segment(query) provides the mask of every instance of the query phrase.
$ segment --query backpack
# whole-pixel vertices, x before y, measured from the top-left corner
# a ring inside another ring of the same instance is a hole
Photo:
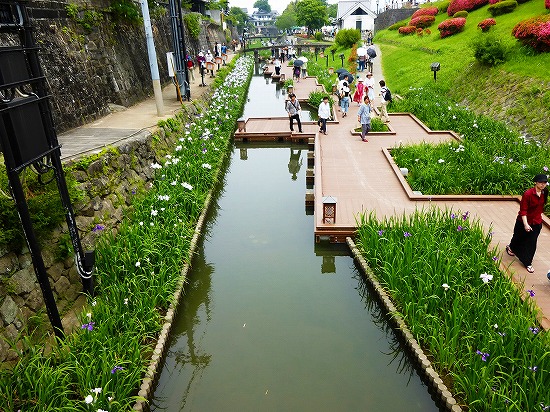
[[[387,88],[386,87],[386,91],[384,95],[384,100],[390,102],[392,102],[392,98],[391,91]]]

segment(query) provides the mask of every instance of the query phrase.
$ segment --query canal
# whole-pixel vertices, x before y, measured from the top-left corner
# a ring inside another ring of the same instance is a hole
[[[346,247],[314,244],[312,215],[307,213],[304,206],[307,147],[273,145],[269,148],[243,144],[233,148],[222,187],[211,207],[203,241],[193,261],[193,267],[171,336],[169,348],[151,405],[153,411],[434,411],[439,410],[400,345],[384,314],[362,279]],[[285,94],[275,98],[275,87],[260,76],[254,76],[245,115],[251,117],[282,114],[270,109],[275,104],[283,108]]]

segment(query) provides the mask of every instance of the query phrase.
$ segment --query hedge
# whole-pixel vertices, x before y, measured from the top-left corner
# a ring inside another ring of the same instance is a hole
[[[477,27],[481,29],[482,32],[486,32],[494,25],[496,25],[496,23],[495,19],[491,18],[487,18],[478,23]]]
[[[414,26],[404,26],[399,28],[398,32],[403,35],[407,35],[412,34],[416,32],[416,27]]]
[[[414,26],[418,28],[426,28],[432,25],[435,21],[435,17],[432,15],[422,15],[411,19],[411,20],[409,24],[410,26]]]
[[[439,9],[436,7],[431,7],[421,8],[414,12],[412,16],[411,15],[411,19],[413,19],[417,17],[429,15],[427,16],[435,16],[439,13]]]
[[[489,0],[452,0],[447,10],[447,15],[452,16],[457,12],[462,10],[471,11],[481,7],[488,4]]]
[[[458,18],[460,17],[467,18],[469,13],[467,11],[463,10],[456,12],[453,16],[453,18]]]
[[[513,28],[512,33],[513,36],[525,45],[527,45],[538,51],[545,52],[550,51],[550,14],[546,14],[521,21]]]
[[[493,4],[488,7],[488,11],[490,12],[492,16],[496,16],[513,12],[518,5],[518,2],[515,0],[505,0],[497,3]]]
[[[466,19],[461,17],[462,18],[453,18],[445,20],[439,24],[438,29],[440,32],[440,38],[444,38],[462,31],[466,23]]]

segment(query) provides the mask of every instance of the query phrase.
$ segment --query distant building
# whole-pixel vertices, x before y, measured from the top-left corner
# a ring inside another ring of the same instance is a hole
[[[376,0],[360,1],[354,1],[341,0],[338,2],[337,15],[337,19],[336,23],[339,29],[357,29],[361,31],[374,30],[374,21],[376,17],[376,10],[377,6],[380,7],[380,3],[377,3]]]
[[[249,22],[252,26],[253,25],[257,33],[270,34],[277,33],[278,31],[275,25],[275,23],[280,14],[277,11],[265,12],[259,10],[255,10],[250,17]]]

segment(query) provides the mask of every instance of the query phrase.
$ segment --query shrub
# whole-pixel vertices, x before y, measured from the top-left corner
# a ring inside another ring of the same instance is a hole
[[[488,7],[488,11],[490,12],[492,16],[496,16],[513,12],[516,7],[517,7],[518,3],[516,0],[506,0],[493,4]]]
[[[463,30],[466,22],[466,18],[451,18],[444,21],[438,25],[438,29],[440,32],[440,37],[443,38],[457,33]]]
[[[512,35],[522,43],[529,46],[538,51],[547,52],[545,51],[550,51],[550,14],[535,17],[521,21],[513,28]]]
[[[431,15],[423,15],[411,19],[409,25],[421,28],[426,28],[430,26],[434,23],[435,19],[435,17]]]
[[[489,0],[489,3],[490,5],[498,3],[498,2],[502,0]]]
[[[439,3],[437,3],[437,6],[439,13],[446,13],[450,4],[450,0],[448,1],[443,1]]]
[[[314,36],[315,40],[320,41],[323,39],[323,35],[322,32],[318,31],[319,32],[315,32]]]
[[[481,7],[487,4],[489,0],[452,0],[447,10],[447,15],[452,16],[457,12],[462,10],[471,11]]]
[[[545,0],[545,7],[546,9],[550,9],[550,0]]]
[[[404,21],[399,22],[395,23],[388,27],[388,30],[398,30],[400,28],[408,25],[408,23]]]
[[[420,16],[427,16],[425,15],[431,16],[435,16],[439,13],[439,9],[436,7],[431,6],[433,7],[429,7],[421,8],[414,12],[412,16],[411,15],[411,19],[413,19]]]
[[[424,31],[424,34],[429,35],[431,35],[431,30],[428,28],[427,27]]]
[[[481,29],[482,32],[486,32],[494,25],[496,25],[496,23],[495,19],[491,18],[487,18],[478,23],[477,27]]]
[[[474,57],[482,64],[490,66],[494,66],[506,62],[509,51],[509,49],[501,39],[492,35],[480,35],[477,39],[472,42],[472,47],[474,51]]]
[[[423,29],[419,27],[419,28],[416,29],[416,33],[420,38],[423,34]]]
[[[453,16],[453,18],[458,18],[460,17],[467,18],[468,14],[469,13],[465,10],[463,10],[456,12]]]
[[[193,13],[185,14],[183,17],[186,27],[191,37],[195,39],[199,38],[201,27],[200,23],[202,18],[200,13],[192,12]]]
[[[398,32],[403,35],[407,35],[412,34],[416,32],[416,27],[414,26],[405,26],[400,28],[399,28]]]
[[[114,21],[118,23],[127,23],[132,25],[136,25],[141,24],[141,12],[140,7],[130,0],[112,0],[108,10],[111,14]]]
[[[349,48],[353,46],[353,45],[361,40],[361,32],[357,29],[343,29],[338,31],[335,37],[335,43],[342,47]]]

